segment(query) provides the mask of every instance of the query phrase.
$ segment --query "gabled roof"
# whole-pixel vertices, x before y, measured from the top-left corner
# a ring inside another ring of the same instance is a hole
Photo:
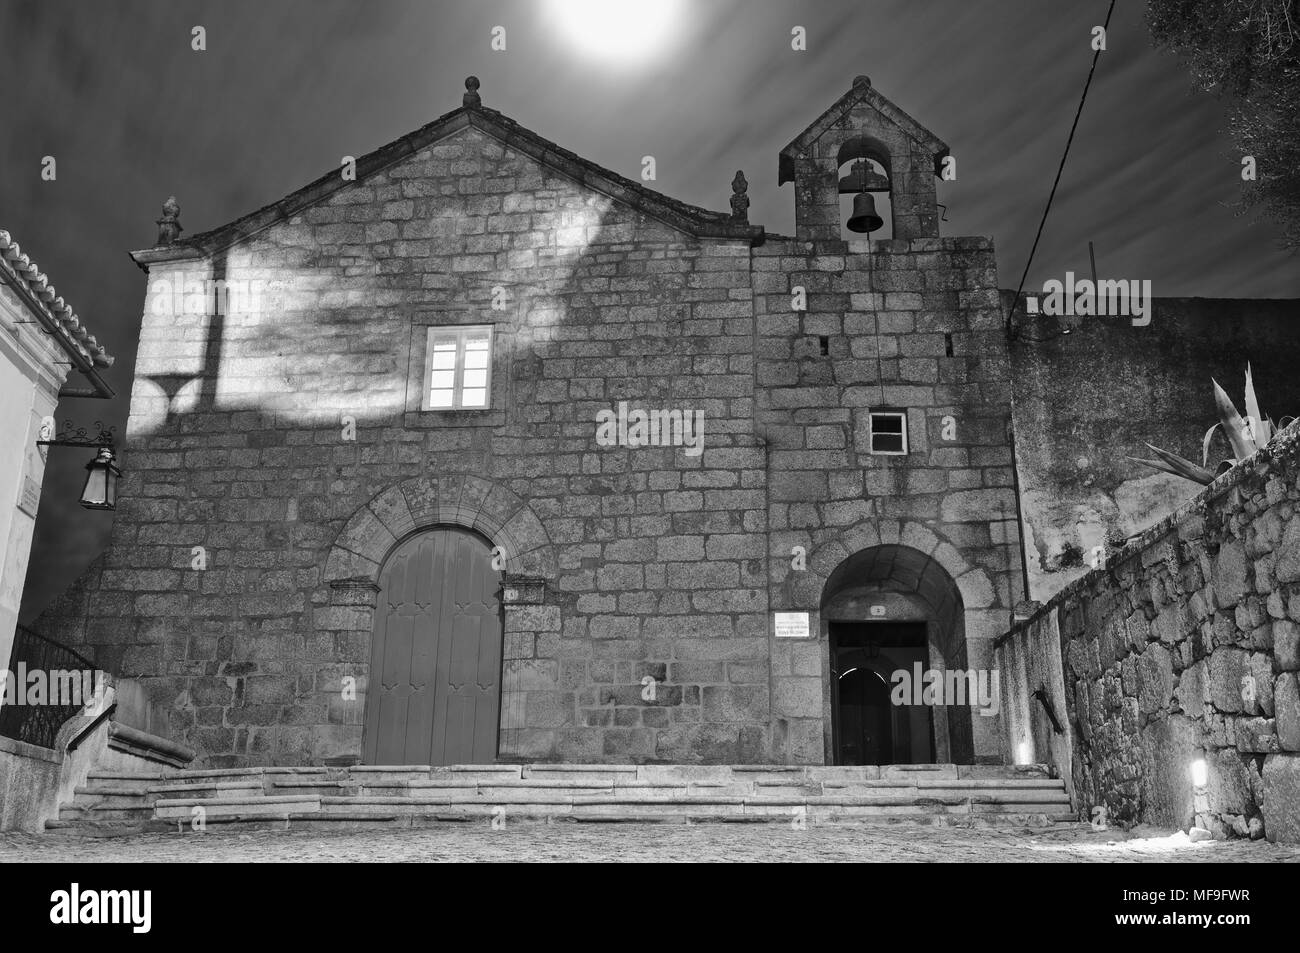
[[[84,371],[94,366],[109,367],[115,360],[87,329],[71,307],[64,301],[48,278],[6,230],[0,229],[0,268],[16,289],[26,291],[27,303],[79,369]]]
[[[874,89],[867,78],[860,76],[855,80],[851,89],[842,96],[780,152],[778,185],[794,180],[794,158],[806,154],[813,144],[855,106],[865,103],[935,158],[936,166],[949,151],[949,147],[936,136],[900,108]]]
[[[622,176],[555,144],[497,111],[478,105],[466,105],[447,113],[415,131],[357,159],[355,182],[360,182],[466,127],[473,127],[583,185],[694,237],[737,238],[761,245],[765,229],[733,220],[729,214],[709,211],[672,198]],[[343,180],[337,168],[284,198],[220,227],[177,240],[174,244],[133,252],[132,257],[143,267],[152,262],[206,256],[229,247],[328,198],[332,194],[355,183]]]

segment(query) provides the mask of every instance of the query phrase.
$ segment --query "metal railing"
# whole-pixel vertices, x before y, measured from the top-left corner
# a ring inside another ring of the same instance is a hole
[[[64,723],[92,700],[102,677],[94,664],[69,648],[21,625],[16,630],[7,670],[0,675],[0,735],[53,750],[58,732]]]

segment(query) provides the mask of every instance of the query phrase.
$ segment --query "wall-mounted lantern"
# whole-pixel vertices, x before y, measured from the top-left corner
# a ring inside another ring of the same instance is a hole
[[[93,447],[97,455],[85,466],[88,473],[79,502],[84,508],[99,510],[115,510],[117,483],[123,472],[115,465],[114,442],[114,428],[104,428],[101,422],[96,421],[97,435],[92,438],[84,428],[76,428],[69,419],[58,434],[42,433],[44,439],[37,440],[37,445],[48,446]]]
[[[116,485],[122,471],[114,464],[114,452],[110,446],[102,446],[93,460],[86,465],[88,476],[79,501],[82,506],[88,509],[111,510],[115,509],[116,493]]]

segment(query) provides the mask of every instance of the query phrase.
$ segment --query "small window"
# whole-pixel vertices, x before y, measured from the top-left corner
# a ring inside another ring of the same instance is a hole
[[[870,413],[870,452],[874,454],[903,455],[908,454],[907,431],[907,418],[906,411],[880,411]]]
[[[490,400],[492,339],[492,326],[468,327],[430,327],[428,332],[423,410],[488,409]]]

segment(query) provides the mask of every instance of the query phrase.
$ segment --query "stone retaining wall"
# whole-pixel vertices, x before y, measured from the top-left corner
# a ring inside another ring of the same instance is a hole
[[[1300,841],[1300,514],[1300,429],[1294,426],[1111,558],[1108,565],[1077,580],[997,643],[1008,760],[1048,760],[1068,776],[1078,805],[1090,815],[1100,805],[1112,822],[1206,827],[1218,836],[1265,834],[1271,840]],[[1203,788],[1193,786],[1193,764],[1203,759],[1207,776]],[[1062,730],[1052,727],[1049,706]]]

